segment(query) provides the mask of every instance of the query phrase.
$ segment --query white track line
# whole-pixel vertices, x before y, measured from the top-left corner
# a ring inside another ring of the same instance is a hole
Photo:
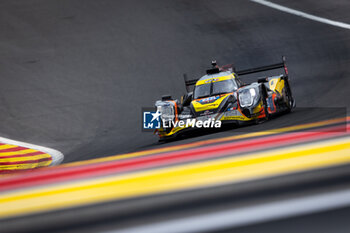
[[[140,226],[136,226],[120,230],[104,231],[104,233],[161,233],[165,232],[170,233],[187,233],[215,231],[227,228],[234,228],[239,227],[275,220],[314,213],[345,207],[350,205],[350,189],[337,191],[295,198],[257,205],[224,211],[220,211],[212,213],[206,213],[195,216],[190,216],[172,220],[166,220],[163,222]]]
[[[320,17],[305,13],[301,11],[296,10],[273,3],[268,1],[262,0],[250,0],[250,1],[270,7],[281,11],[299,16],[305,18],[315,21],[327,24],[338,27],[350,30],[350,24],[342,23],[344,22],[335,21],[328,19]]]
[[[0,137],[0,143],[15,145],[32,149],[36,150],[49,154],[52,158],[52,163],[49,165],[51,166],[60,164],[63,160],[64,159],[64,155],[59,151],[54,149],[41,146],[23,142]]]

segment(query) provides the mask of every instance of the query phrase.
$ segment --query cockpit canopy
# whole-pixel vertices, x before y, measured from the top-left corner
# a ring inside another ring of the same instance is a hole
[[[233,92],[238,89],[239,86],[238,86],[232,73],[226,72],[221,72],[220,74],[212,75],[206,75],[197,81],[194,91],[194,99],[204,98],[206,97],[223,94]]]

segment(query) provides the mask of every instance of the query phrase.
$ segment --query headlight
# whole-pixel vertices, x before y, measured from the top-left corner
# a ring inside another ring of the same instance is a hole
[[[252,97],[254,98],[256,96],[256,92],[254,88],[250,88],[249,90]]]
[[[241,107],[248,107],[252,105],[254,101],[255,95],[256,97],[256,92],[254,88],[250,88],[248,89],[244,89],[239,92],[239,99]]]
[[[247,107],[252,105],[253,103],[253,98],[252,93],[256,94],[254,89],[243,89],[243,90],[239,92],[239,102],[242,107]]]
[[[175,117],[174,110],[174,106],[169,103],[170,102],[162,101],[157,101],[156,104],[157,109],[161,114],[161,119],[164,121],[173,121]]]
[[[161,106],[160,109],[161,116],[162,120],[167,121],[171,121],[173,120],[175,116],[174,114],[174,110],[173,106],[169,105],[170,106]]]

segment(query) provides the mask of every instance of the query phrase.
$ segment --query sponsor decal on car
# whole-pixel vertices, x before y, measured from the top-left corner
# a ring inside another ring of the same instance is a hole
[[[228,110],[227,113],[226,111],[224,115],[227,116],[240,116],[241,115],[239,111],[237,110]]]
[[[220,96],[214,96],[210,97],[198,100],[197,102],[199,102],[201,104],[205,104],[213,102],[220,98]]]
[[[219,81],[219,78],[212,78],[214,79],[209,79],[204,81],[204,83],[207,83]]]

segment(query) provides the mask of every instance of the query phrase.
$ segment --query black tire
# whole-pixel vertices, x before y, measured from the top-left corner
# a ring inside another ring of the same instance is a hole
[[[268,94],[267,89],[263,83],[262,88],[263,90],[262,94],[263,102],[265,113],[266,115],[265,120],[269,120],[270,116],[270,114],[268,112],[267,102]]]
[[[182,105],[185,106],[189,106],[192,100],[192,93],[188,93],[184,95],[183,94],[182,101],[183,99]]]
[[[295,106],[295,101],[293,97],[290,89],[289,83],[287,80],[287,86],[286,84],[285,90],[286,112],[288,113],[292,111],[292,110]]]
[[[263,102],[265,114],[266,115],[265,118],[262,119],[264,119],[263,122],[266,121],[268,121],[270,117],[270,115],[268,111],[267,102],[265,97],[263,101]]]
[[[262,96],[261,96],[264,108],[265,114],[266,115],[265,118],[258,119],[257,122],[259,124],[264,122],[268,120],[269,120],[270,116],[269,112],[268,114],[267,100],[266,100],[268,95],[267,92],[266,88],[263,83],[263,85],[261,87],[261,92]]]

